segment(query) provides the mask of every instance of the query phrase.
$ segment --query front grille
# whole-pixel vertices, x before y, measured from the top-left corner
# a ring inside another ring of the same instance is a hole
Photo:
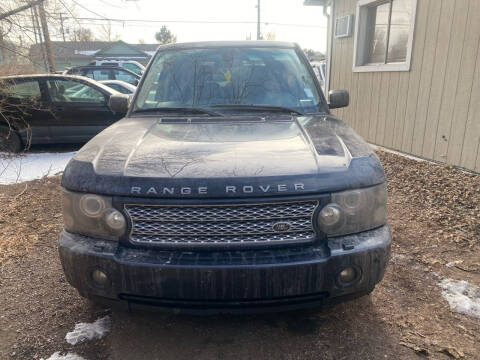
[[[198,246],[238,244],[267,244],[301,242],[309,242],[316,238],[312,222],[313,214],[318,203],[314,201],[299,201],[297,202],[257,204],[181,206],[172,205],[126,204],[124,208],[131,221],[130,241],[135,244],[152,245],[158,245],[167,244],[181,246]],[[275,225],[281,225],[279,230]]]

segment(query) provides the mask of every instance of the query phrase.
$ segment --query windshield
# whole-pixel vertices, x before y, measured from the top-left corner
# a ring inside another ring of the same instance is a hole
[[[133,111],[170,107],[187,107],[206,108],[224,105],[262,105],[287,107],[302,113],[316,113],[322,109],[321,97],[307,68],[298,56],[295,49],[271,48],[220,48],[177,50],[161,52],[157,55],[149,69],[134,106]]]

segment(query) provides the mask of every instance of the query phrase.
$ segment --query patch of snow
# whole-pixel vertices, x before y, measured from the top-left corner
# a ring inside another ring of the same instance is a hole
[[[442,295],[448,302],[452,310],[459,313],[480,319],[480,287],[470,284],[466,280],[459,281],[448,279],[443,279],[439,285],[443,290]]]
[[[75,50],[74,53],[77,54],[89,56],[93,56],[94,55],[99,51],[102,49],[97,49],[99,50]]]
[[[32,153],[16,156],[5,156],[5,154],[0,154],[0,184],[4,185],[18,183],[42,178],[46,176],[52,176],[64,170],[66,165],[76,152],[69,152],[67,153]]]
[[[85,360],[84,358],[74,353],[68,353],[62,356],[60,352],[56,352],[53,354],[47,359],[45,360]],[[40,359],[43,360],[43,359],[44,358]]]
[[[67,333],[65,338],[67,342],[72,345],[82,342],[86,340],[99,339],[103,337],[110,329],[110,316],[106,316],[99,319],[92,323],[79,323],[75,325],[75,329],[71,332]]]

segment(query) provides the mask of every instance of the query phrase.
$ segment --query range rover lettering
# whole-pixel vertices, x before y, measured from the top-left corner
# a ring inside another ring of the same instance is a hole
[[[112,111],[124,113],[125,117],[90,140],[68,164],[62,178],[64,229],[60,234],[59,251],[66,278],[82,295],[95,301],[134,307],[154,307],[169,311],[207,314],[286,310],[334,303],[369,294],[383,277],[389,258],[391,235],[386,219],[386,179],[381,164],[369,145],[342,121],[331,114],[330,109],[348,105],[348,92],[331,90],[328,104],[313,71],[299,46],[291,43],[262,41],[241,42],[205,42],[164,45],[160,47],[149,64],[133,98],[121,94],[113,95],[109,103]]]

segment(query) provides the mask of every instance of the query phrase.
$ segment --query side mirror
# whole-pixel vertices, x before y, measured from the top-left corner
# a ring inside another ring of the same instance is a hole
[[[129,105],[129,96],[124,94],[116,94],[111,96],[108,102],[109,109],[110,108],[113,112],[123,114],[127,113]]]
[[[347,90],[331,90],[329,93],[329,108],[332,109],[345,107],[349,105],[349,94]]]

